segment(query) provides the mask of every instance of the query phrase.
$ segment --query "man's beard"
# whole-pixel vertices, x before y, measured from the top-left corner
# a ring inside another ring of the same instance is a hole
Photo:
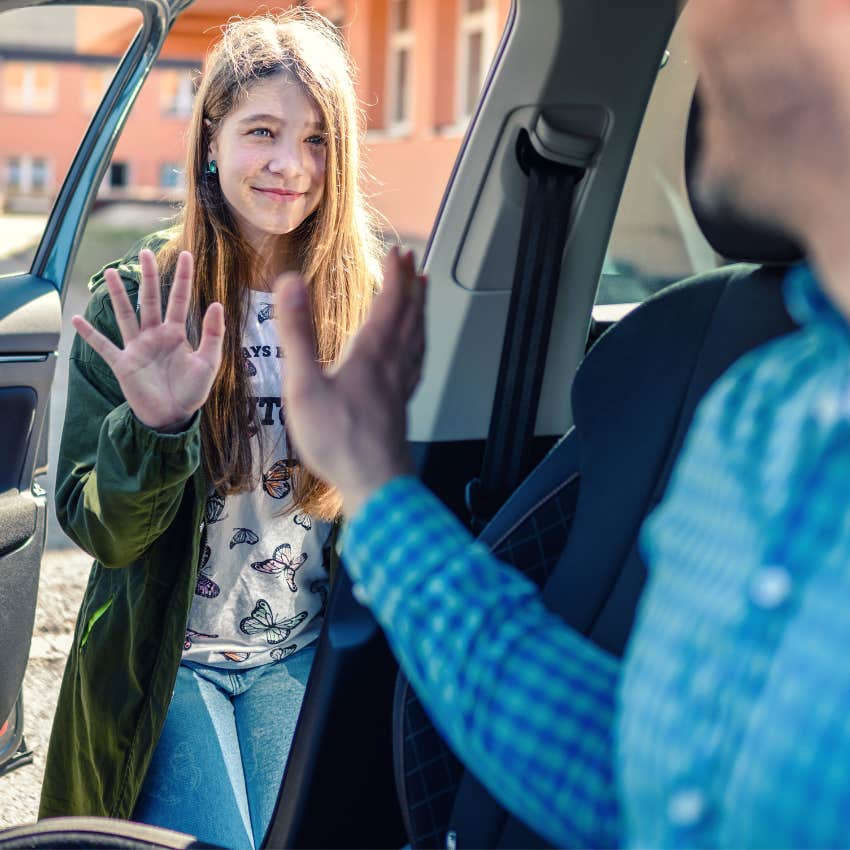
[[[698,166],[696,182],[693,187],[695,204],[699,206],[702,220],[727,232],[744,229],[760,242],[764,240],[796,241],[797,237],[790,230],[781,210],[771,209],[770,204],[758,204],[749,200],[747,192],[739,180],[729,173],[721,175],[707,170],[704,159]]]

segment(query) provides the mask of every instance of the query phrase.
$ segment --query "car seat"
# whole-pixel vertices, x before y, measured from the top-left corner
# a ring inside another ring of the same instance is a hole
[[[781,284],[788,265],[803,258],[800,249],[786,238],[707,209],[694,189],[699,140],[699,104],[695,98],[688,125],[685,161],[686,177],[692,208],[703,233],[719,255],[737,263],[668,287],[621,320],[594,344],[577,372],[571,393],[575,424],[504,505],[480,536],[497,557],[521,570],[541,586],[545,603],[569,624],[610,653],[622,655],[647,573],[636,543],[643,520],[663,497],[671,472],[698,403],[718,377],[744,353],[796,327],[784,308]],[[457,760],[431,724],[412,688],[400,673],[396,683],[393,726],[396,784],[408,837],[412,847],[548,847],[532,829],[507,813]]]

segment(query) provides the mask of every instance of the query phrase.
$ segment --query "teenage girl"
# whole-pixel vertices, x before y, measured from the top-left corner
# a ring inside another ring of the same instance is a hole
[[[335,28],[316,13],[301,9],[283,15],[238,19],[228,24],[208,58],[189,129],[185,205],[176,228],[149,238],[143,247],[94,276],[86,316],[72,319],[78,334],[71,354],[68,402],[57,473],[56,512],[65,531],[95,558],[61,691],[48,757],[40,815],[108,815],[169,827],[226,847],[259,847],[272,815],[324,612],[329,534],[340,507],[338,494],[297,464],[288,450],[280,392],[281,356],[270,291],[277,275],[294,269],[309,279],[319,362],[333,363],[365,315],[379,279],[376,240],[359,184],[359,124],[349,59]]]

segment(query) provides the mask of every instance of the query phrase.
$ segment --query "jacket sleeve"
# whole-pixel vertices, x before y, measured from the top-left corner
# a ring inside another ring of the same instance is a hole
[[[106,567],[124,567],[138,558],[172,522],[181,500],[185,484],[197,468],[201,457],[199,413],[183,433],[161,435],[136,419],[108,365],[77,335],[72,345],[69,365],[68,398],[58,459],[55,504],[59,524],[74,541]],[[87,320],[116,344],[122,345],[106,287],[98,281],[85,313]],[[138,290],[134,281],[124,279],[132,301]]]
[[[355,583],[355,597],[369,605],[429,715],[457,755],[505,807],[558,847],[617,847],[621,837],[620,812],[615,775],[615,730],[620,663],[547,610],[536,587],[516,570],[496,560],[416,478],[402,476],[385,485],[347,522],[343,542],[345,566]]]

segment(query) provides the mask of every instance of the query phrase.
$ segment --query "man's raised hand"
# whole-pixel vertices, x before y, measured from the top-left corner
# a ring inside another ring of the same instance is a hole
[[[224,330],[223,305],[213,302],[204,317],[200,345],[195,351],[187,340],[186,324],[191,297],[193,262],[191,254],[185,251],[179,255],[164,320],[162,314],[158,268],[154,254],[145,248],[139,255],[142,272],[138,298],[140,311],[138,319],[119,275],[115,269],[107,269],[105,279],[124,346],[120,349],[81,316],[72,316],[72,324],[83,339],[99,354],[114,373],[135,416],[148,427],[163,432],[180,431],[207,399],[221,362]]]
[[[285,402],[287,427],[300,459],[319,476],[340,490],[346,512],[351,516],[374,491],[393,478],[410,470],[406,447],[406,405],[420,377],[424,354],[424,300],[425,278],[415,272],[412,252],[403,257],[393,248],[385,261],[383,290],[375,299],[368,318],[353,340],[339,366],[325,373],[317,363],[309,299],[304,281],[298,275],[285,275],[278,283],[275,303],[285,361],[285,376],[282,389]]]

